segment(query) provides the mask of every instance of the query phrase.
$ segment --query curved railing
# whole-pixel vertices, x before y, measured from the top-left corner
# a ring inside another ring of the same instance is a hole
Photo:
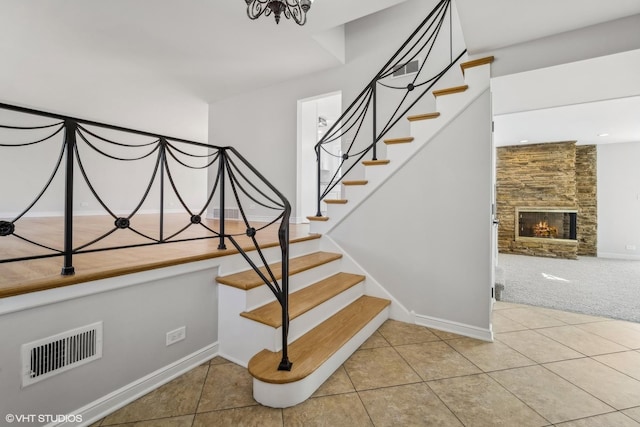
[[[434,86],[457,61],[465,54],[466,49],[453,58],[451,0],[441,0],[411,35],[381,69],[324,135],[316,145],[318,196],[316,216],[322,217],[321,202],[368,153],[372,152],[372,160],[377,160],[377,144]],[[393,74],[410,62],[419,60],[417,71],[409,83],[401,86],[393,84]],[[323,156],[333,157],[338,165],[330,178],[323,180],[322,172]],[[433,58],[433,50],[442,50],[444,46],[448,52],[448,59]],[[449,36],[441,36],[442,29],[448,19]],[[369,125],[373,129],[371,134],[362,131]],[[390,114],[379,109],[382,104],[388,110],[393,110]],[[350,142],[345,150],[341,142]]]
[[[3,248],[11,247],[10,240],[21,249],[3,252],[1,263],[56,257],[63,257],[61,275],[75,274],[73,256],[85,253],[218,238],[218,249],[226,249],[227,240],[235,247],[272,291],[282,307],[283,333],[283,358],[278,369],[288,370],[292,367],[287,355],[288,319],[289,224],[291,209],[288,200],[233,147],[223,147],[174,138],[0,103],[0,162],[6,174],[14,172],[13,176],[5,177],[5,190],[13,180],[41,180],[35,185],[12,186],[16,200],[9,200],[8,191],[3,191],[0,201],[0,240]],[[110,217],[110,222],[86,241],[78,242],[82,237],[74,233],[81,215],[78,211],[77,193],[82,193],[98,206],[101,216]],[[46,241],[31,229],[27,218],[51,215],[38,207],[48,203],[61,208],[58,213],[63,231],[59,242]],[[258,243],[259,232],[279,222],[278,235],[282,259],[281,282],[277,280]],[[243,239],[250,241],[267,273],[260,270],[239,241],[240,234],[227,233],[227,211],[232,211],[244,225]],[[208,173],[212,182],[205,197],[198,201],[188,200],[183,186],[192,183],[193,175]],[[267,221],[252,221],[247,214],[247,204],[251,209],[260,206],[274,212]],[[181,219],[171,232],[166,227],[167,213],[165,207],[170,203]],[[135,243],[114,244],[109,237],[125,230],[134,234]],[[152,232],[141,225],[140,217],[150,210],[158,227]],[[130,182],[121,176],[128,167],[135,168],[135,175],[141,182]],[[31,171],[33,156],[37,156],[40,169],[47,163],[45,172]],[[18,194],[24,186],[31,188],[34,194]],[[213,211],[216,221],[209,221],[202,216]],[[109,200],[115,193],[128,202]],[[114,184],[124,187],[113,189]]]

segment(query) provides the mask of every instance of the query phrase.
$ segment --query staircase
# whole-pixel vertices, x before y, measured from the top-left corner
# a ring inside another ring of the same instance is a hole
[[[281,306],[254,270],[244,270],[219,276],[219,324],[224,326],[219,329],[220,355],[247,368],[253,377],[254,399],[265,406],[282,408],[295,405],[309,398],[313,393],[389,316],[391,300],[371,296],[371,289],[367,289],[367,277],[352,264],[344,260],[343,255],[334,247],[326,248],[327,244],[318,234],[290,245],[289,348],[289,359],[293,364],[291,371],[281,371],[277,369],[282,356]],[[265,255],[277,278],[280,279],[280,264],[269,261],[279,259],[279,252],[266,249]]]
[[[402,308],[371,278],[351,260],[345,260],[345,256],[329,237],[320,235],[335,226],[379,187],[489,87],[490,67],[493,56],[462,63],[461,70],[465,84],[433,91],[437,111],[408,116],[411,136],[386,139],[388,159],[364,161],[366,177],[361,180],[346,180],[342,182],[344,198],[327,200],[328,216],[310,217],[312,234],[290,245],[289,348],[289,359],[293,364],[291,371],[281,371],[277,369],[282,356],[282,317],[280,304],[255,271],[247,270],[244,262],[231,266],[216,279],[219,284],[219,325],[220,355],[247,368],[253,377],[254,399],[263,405],[273,407],[289,407],[305,401],[389,317],[392,311],[397,314]],[[264,250],[265,257],[277,279],[281,279],[278,247]]]
[[[338,224],[351,212],[398,170],[416,153],[422,148],[449,123],[453,120],[480,95],[489,88],[490,78],[490,66],[495,58],[491,56],[465,62],[460,65],[460,70],[465,84],[431,91],[435,99],[436,111],[410,115],[406,117],[410,124],[410,135],[405,137],[391,138],[383,140],[387,147],[387,159],[369,160],[361,161],[365,168],[364,179],[356,180],[342,180],[341,199],[324,199],[327,212],[325,216],[310,216],[306,217],[311,221],[311,232],[323,234],[329,231]]]

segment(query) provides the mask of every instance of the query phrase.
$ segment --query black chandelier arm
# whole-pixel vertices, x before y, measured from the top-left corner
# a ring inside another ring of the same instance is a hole
[[[313,0],[245,0],[247,5],[247,15],[250,19],[254,20],[263,15],[268,16],[273,14],[277,25],[279,23],[282,15],[287,19],[291,19],[301,26],[305,24],[307,20],[307,13],[311,6]]]

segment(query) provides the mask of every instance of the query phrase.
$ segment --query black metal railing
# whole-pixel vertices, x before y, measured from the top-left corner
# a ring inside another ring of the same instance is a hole
[[[289,273],[289,223],[291,208],[287,199],[235,149],[190,141],[0,103],[0,165],[3,176],[5,190],[9,187],[19,189],[0,193],[0,248],[10,248],[12,239],[21,250],[8,250],[0,256],[0,263],[5,263],[55,257],[63,258],[61,275],[74,275],[74,256],[85,253],[218,238],[218,249],[225,249],[228,240],[257,273],[274,294],[282,308],[283,357],[278,369],[291,370],[287,352]],[[99,206],[101,214],[112,219],[105,228],[84,242],[77,243],[81,237],[74,234],[77,222],[84,218],[76,197],[80,192]],[[278,237],[281,253],[281,278],[279,283],[258,243],[259,232],[279,222]],[[51,215],[50,210],[39,208],[52,203],[59,208],[58,216],[62,221],[61,242],[53,243],[43,239],[26,218]],[[196,202],[186,199],[186,191],[180,191],[181,186],[193,184],[191,175],[199,173],[204,180],[207,173],[211,182],[205,196]],[[245,205],[253,208],[260,206],[274,212],[270,220],[261,222],[250,220]],[[232,210],[244,225],[244,233],[234,234],[226,232],[227,212]],[[166,228],[166,203],[172,203],[181,218],[178,227],[170,232]],[[241,235],[248,237],[267,273],[261,271],[238,240]],[[144,211],[151,211],[157,220],[157,231],[151,232],[139,224]],[[134,233],[135,243],[111,243],[108,237],[124,231]],[[128,166],[134,168],[138,182],[132,182],[122,175]],[[208,212],[218,212],[217,221],[207,221],[202,218]],[[43,168],[45,164],[48,169],[42,175],[30,168]],[[113,193],[128,200],[125,207],[117,198]],[[127,188],[112,189],[110,185],[119,185]],[[25,195],[25,186],[34,191]],[[11,185],[21,179],[22,185]],[[141,193],[140,197],[131,197],[135,193]],[[39,180],[35,185],[25,184]]]
[[[333,125],[329,129],[315,146],[317,165],[317,216],[322,217],[321,202],[368,153],[372,152],[372,160],[377,160],[377,145],[389,132],[434,86],[447,72],[456,63],[462,58],[466,49],[453,58],[453,45],[451,0],[441,0],[416,29],[373,78]],[[408,84],[397,86],[392,83],[392,79],[399,69],[417,60],[419,64],[415,73]],[[330,177],[323,176],[323,155],[337,159],[335,170],[330,172]],[[432,58],[435,50],[448,52],[447,58]],[[440,35],[448,19],[448,38]],[[373,133],[366,135],[362,131],[369,123]],[[394,112],[386,113],[380,109],[381,105]],[[342,142],[349,145],[344,149]]]

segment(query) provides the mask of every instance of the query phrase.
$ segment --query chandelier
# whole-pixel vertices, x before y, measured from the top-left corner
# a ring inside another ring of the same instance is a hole
[[[281,15],[288,19],[293,19],[299,25],[304,25],[306,22],[306,15],[311,6],[312,0],[245,0],[247,4],[247,14],[252,21],[263,15],[268,16],[273,13],[276,23],[280,22]]]

